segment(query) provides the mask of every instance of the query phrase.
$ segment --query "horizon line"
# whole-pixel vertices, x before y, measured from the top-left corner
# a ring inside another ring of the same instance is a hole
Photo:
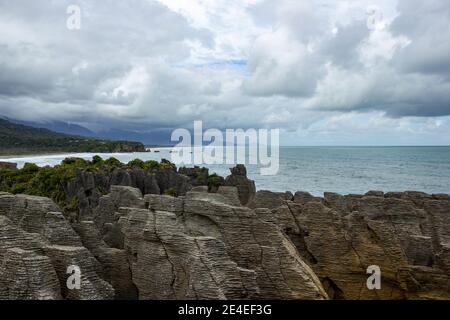
[[[279,147],[450,147],[450,145],[279,145]],[[142,143],[147,147],[150,148],[172,148],[177,146],[175,145],[154,145]],[[195,146],[178,146],[181,147],[197,147]],[[234,145],[236,148],[236,146],[240,146],[242,147],[244,145]],[[204,147],[208,147],[210,145],[203,145]],[[245,145],[246,147],[249,145]]]

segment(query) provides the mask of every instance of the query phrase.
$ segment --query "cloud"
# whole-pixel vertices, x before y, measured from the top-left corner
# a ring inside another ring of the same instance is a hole
[[[443,76],[448,82],[448,77],[450,73],[450,61],[448,57],[450,50],[450,39],[446,36],[450,31],[450,4],[446,1],[441,1],[433,0],[424,2],[415,0],[409,1],[399,1],[399,9],[401,13],[393,22],[390,28],[394,34],[408,37],[411,41],[409,45],[398,52],[394,61],[401,70],[408,73],[435,74]]]
[[[251,76],[244,83],[244,90],[250,94],[257,96],[267,96],[280,94],[288,96],[299,97],[309,96],[313,94],[316,86],[316,82],[322,71],[322,66],[318,62],[318,56],[314,53],[314,49],[300,42],[295,41],[292,34],[287,29],[279,29],[274,32],[263,36],[257,39],[251,51],[249,65]]]
[[[90,128],[107,129],[113,127],[136,130],[187,127],[195,120],[203,120],[208,127],[282,127],[288,142],[305,137],[318,142],[312,135],[333,140],[324,124],[336,127],[342,140],[361,129],[351,123],[359,122],[374,134],[387,131],[407,138],[407,131],[387,129],[395,123],[425,136],[430,132],[429,141],[441,133],[448,121],[435,125],[439,119],[450,115],[450,38],[446,36],[450,30],[450,4],[444,0],[421,1],[415,0],[379,1],[380,20],[377,28],[369,28],[367,22],[371,1],[291,0],[194,0],[189,2],[178,0],[132,0],[124,2],[83,0],[75,1],[0,1],[0,114],[26,120],[61,120],[82,123]],[[69,4],[79,4],[82,15],[81,31],[66,29],[66,9]],[[337,119],[349,124],[335,126]],[[380,126],[371,126],[373,118]],[[423,119],[415,124],[414,118]]]
[[[302,104],[304,107],[316,110],[355,111],[380,110],[393,117],[410,116],[444,116],[450,114],[449,77],[449,65],[450,40],[443,36],[450,28],[449,12],[450,5],[447,1],[436,1],[427,2],[413,1],[399,1],[397,14],[390,18],[382,15],[384,29],[370,30],[367,26],[367,17],[362,15],[358,18],[342,24],[337,21],[331,23],[326,12],[321,12],[319,6],[300,6],[303,15],[297,15],[297,20],[289,19],[292,14],[296,15],[296,10],[289,10],[290,14],[283,14],[287,19],[280,22],[272,33],[259,37],[249,58],[252,74],[245,84],[245,89],[252,94],[295,96],[307,98]],[[309,27],[313,20],[312,26],[321,25],[321,29]],[[333,25],[330,29],[323,27]],[[307,17],[305,21],[300,17]]]

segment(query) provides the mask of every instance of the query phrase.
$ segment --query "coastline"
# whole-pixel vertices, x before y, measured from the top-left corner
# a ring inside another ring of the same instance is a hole
[[[79,170],[62,186],[66,195],[78,197],[71,214],[47,198],[0,192],[0,207],[5,215],[0,215],[0,236],[7,245],[0,248],[4,269],[0,270],[0,283],[6,287],[19,284],[28,299],[35,299],[44,287],[49,299],[139,300],[220,299],[324,300],[333,299],[361,300],[384,299],[449,299],[450,246],[445,242],[450,232],[450,194],[427,195],[421,192],[391,192],[373,191],[359,195],[342,195],[327,192],[323,197],[316,197],[306,192],[274,192],[256,189],[244,166],[235,166],[224,180],[211,180],[208,172],[200,168],[177,171],[169,165],[149,170],[136,166],[101,170]],[[69,293],[55,284],[67,278],[65,264],[76,264],[82,270],[94,270],[97,263],[103,271],[87,273],[85,278],[91,285]],[[381,286],[375,290],[367,284],[369,266],[381,272]],[[26,272],[26,262],[34,263],[33,273]],[[66,166],[78,167],[77,162],[66,162]],[[191,285],[186,287],[186,277]]]
[[[44,152],[46,151],[31,152],[27,151],[20,152],[16,152],[0,151],[0,161],[3,159],[11,158],[30,157],[36,156],[55,155],[73,155],[80,154],[93,153],[91,152],[75,152],[53,151]],[[156,149],[168,149],[173,147],[165,146],[149,146],[145,145],[145,148]],[[114,154],[125,154],[138,153],[136,152],[118,152]],[[109,152],[96,152],[94,153],[101,154],[112,154]],[[139,153],[145,153],[143,152],[138,152]]]
[[[255,180],[258,189],[272,190],[277,192],[305,190],[316,196],[323,196],[324,192],[333,192],[341,194],[363,194],[371,190],[383,190],[387,192],[410,190],[422,191],[430,194],[437,193],[450,193],[450,147],[348,147],[337,148],[331,147],[280,147],[280,170],[275,176],[260,176],[260,165],[247,165],[248,174]],[[25,156],[19,155],[0,156],[0,161],[17,162],[20,169],[27,162],[35,163],[39,166],[53,166],[58,164],[66,157],[80,157],[86,160],[91,160],[96,153],[53,153],[47,154]],[[137,158],[144,161],[153,160],[172,159],[171,147],[152,148],[152,152],[138,153],[111,153],[99,154],[102,158],[115,157],[123,163],[127,163]],[[222,176],[228,175],[230,164],[217,164],[215,165],[199,165],[208,167],[210,171]],[[193,167],[192,164],[179,164],[178,167]]]

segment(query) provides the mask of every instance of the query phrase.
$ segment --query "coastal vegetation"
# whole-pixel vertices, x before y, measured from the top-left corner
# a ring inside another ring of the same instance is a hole
[[[76,170],[79,169],[94,172],[103,169],[111,170],[116,167],[120,167],[124,165],[115,158],[109,158],[104,160],[99,156],[94,156],[91,161],[80,158],[66,158],[60,164],[53,167],[50,166],[40,167],[32,163],[26,163],[20,170],[8,169],[0,170],[0,191],[7,192],[14,194],[24,194],[51,198],[56,203],[65,211],[75,211],[79,205],[75,197],[68,199],[64,190],[65,185],[76,178]]]
[[[40,167],[33,163],[25,163],[21,169],[17,169],[15,165],[7,166],[6,163],[0,168],[0,191],[15,194],[22,194],[46,197],[50,198],[61,207],[64,212],[76,212],[79,208],[79,198],[73,195],[77,192],[70,192],[71,185],[85,182],[80,180],[85,180],[84,176],[91,173],[95,176],[104,178],[111,183],[114,172],[123,172],[139,170],[145,175],[151,176],[159,173],[163,176],[162,181],[168,180],[162,183],[166,187],[159,190],[162,194],[170,195],[175,197],[180,195],[180,188],[177,189],[176,185],[170,185],[171,181],[175,181],[179,180],[181,176],[186,177],[181,173],[177,172],[177,166],[164,158],[160,162],[153,160],[144,161],[140,159],[135,159],[125,164],[113,157],[105,159],[96,154],[91,160],[75,157],[69,157],[65,159],[58,165]],[[224,179],[214,173],[209,175],[207,169],[201,168],[198,172],[206,172],[206,177],[204,180],[198,179],[198,184],[216,188],[223,183]],[[100,193],[107,193],[108,189],[98,186]],[[82,175],[77,176],[77,172],[82,172]]]

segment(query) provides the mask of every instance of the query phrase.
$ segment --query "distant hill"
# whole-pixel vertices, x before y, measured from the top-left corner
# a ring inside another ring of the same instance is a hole
[[[49,121],[41,122],[25,121],[7,118],[5,119],[13,123],[19,124],[36,128],[44,128],[58,133],[62,133],[70,135],[82,136],[87,137],[96,137],[96,133],[82,126],[75,124],[62,121]]]
[[[106,152],[140,152],[145,151],[144,145],[139,142],[111,140],[103,140],[59,133],[43,128],[36,128],[11,122],[0,118],[0,154],[4,154],[46,152],[95,152],[99,153]]]
[[[36,128],[44,128],[58,133],[95,138],[99,139],[116,140],[138,141],[151,146],[159,146],[174,145],[175,143],[170,140],[172,130],[168,129],[152,130],[145,132],[126,130],[112,128],[98,132],[91,131],[87,128],[77,124],[60,121],[41,121],[43,122],[18,120],[0,116],[2,118],[13,123],[19,124]]]

